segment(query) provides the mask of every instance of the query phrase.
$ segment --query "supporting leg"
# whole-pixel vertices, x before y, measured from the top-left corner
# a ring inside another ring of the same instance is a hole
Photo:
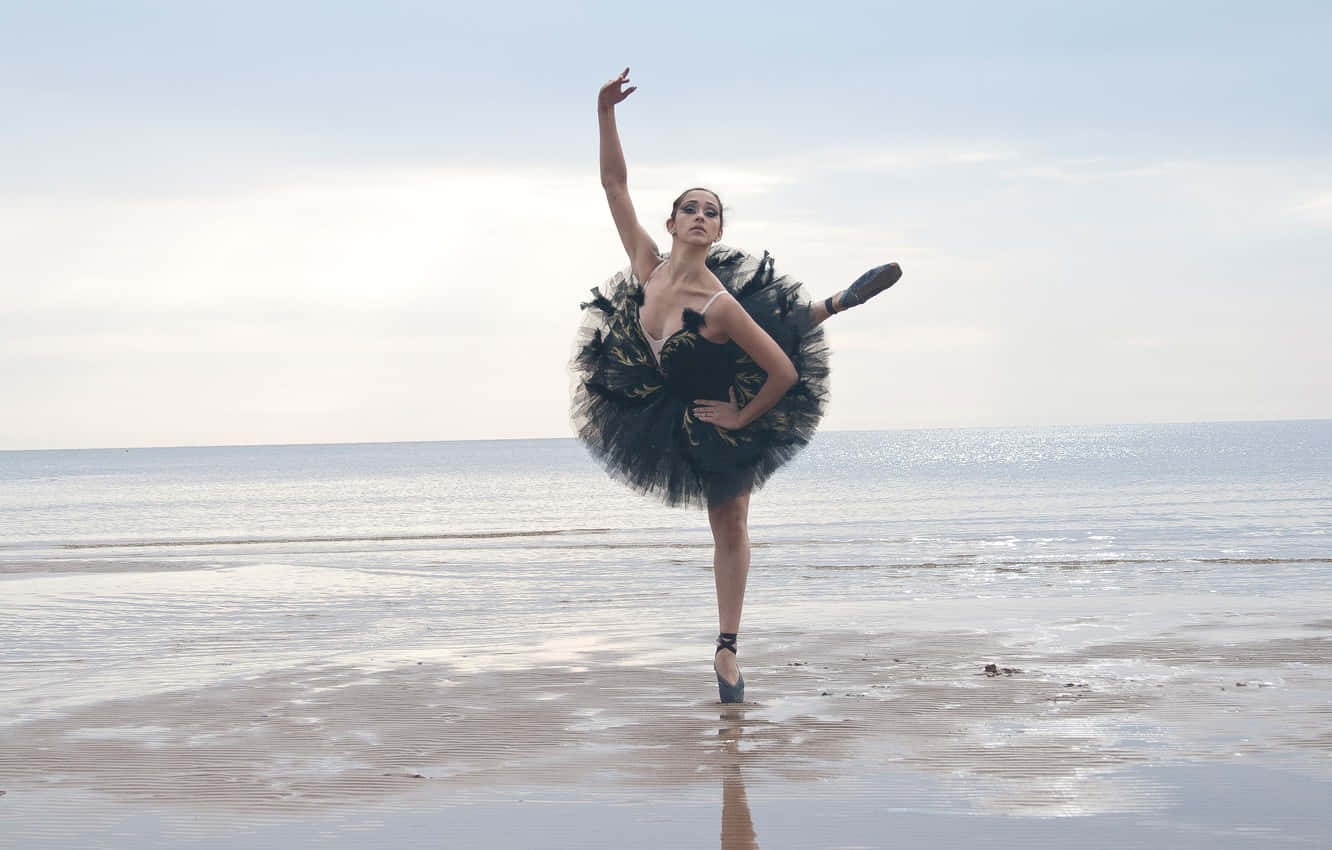
[[[708,512],[714,540],[714,580],[716,588],[720,633],[739,633],[745,591],[750,563],[750,545],[747,527],[750,493],[744,492],[724,503],[710,506]],[[716,668],[726,681],[735,683],[740,676],[734,653],[724,650],[714,655]]]

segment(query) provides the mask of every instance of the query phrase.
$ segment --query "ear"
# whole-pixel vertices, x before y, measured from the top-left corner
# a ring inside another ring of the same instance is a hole
[[[675,234],[672,226],[673,222],[673,217],[666,219],[665,224],[665,228],[670,236],[674,236]]]

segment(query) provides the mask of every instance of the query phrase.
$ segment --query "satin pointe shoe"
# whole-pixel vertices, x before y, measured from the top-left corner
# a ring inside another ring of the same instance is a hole
[[[744,702],[744,683],[743,676],[738,673],[737,680],[734,684],[727,682],[716,669],[715,656],[724,650],[729,650],[734,655],[738,655],[736,648],[737,633],[719,633],[714,654],[714,669],[717,679],[720,701],[727,704]]]
[[[894,262],[873,268],[861,275],[846,289],[835,296],[831,296],[824,301],[830,315],[861,304],[895,284],[903,276],[900,266]]]

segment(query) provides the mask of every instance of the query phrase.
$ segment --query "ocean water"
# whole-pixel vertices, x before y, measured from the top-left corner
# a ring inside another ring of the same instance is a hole
[[[25,846],[84,847],[119,835],[127,846],[234,846],[237,833],[284,845],[298,828],[344,847],[363,845],[367,830],[437,847],[441,834],[527,847],[534,830],[562,830],[550,846],[604,846],[617,823],[662,845],[709,845],[730,819],[758,829],[765,847],[878,841],[910,819],[922,833],[995,836],[1002,846],[1061,846],[1095,832],[1158,846],[1316,845],[1329,827],[1319,807],[1332,777],[1326,719],[1332,668],[1332,421],[825,433],[752,499],[753,561],[740,644],[749,702],[733,716],[717,706],[710,666],[716,623],[706,514],[662,507],[606,478],[574,440],[0,452],[0,783],[8,832]]]
[[[530,664],[611,648],[671,659],[664,635],[705,642],[712,630],[711,541],[703,511],[664,508],[608,479],[573,439],[519,441],[0,452],[0,717],[12,720],[97,697],[99,683],[120,693],[179,687],[321,659],[355,663],[406,653],[457,665],[484,654],[488,663]],[[896,617],[954,617],[965,628],[970,604],[1003,604],[1027,621],[1049,622],[1048,642],[1071,640],[1056,603],[1073,598],[1119,599],[1120,610],[1168,610],[1202,593],[1271,602],[1326,596],[1332,553],[1332,421],[824,433],[752,499],[753,560],[745,629],[817,623],[849,629],[882,628]]]
[[[765,545],[764,564],[785,570],[832,565],[905,568],[941,565],[1212,563],[1260,567],[1329,556],[1332,509],[1332,421],[1307,421],[1049,428],[836,432],[823,434],[753,499],[751,522],[755,541]],[[74,567],[80,560],[169,562],[203,557],[224,560],[285,551],[309,555],[358,549],[368,561],[385,552],[491,552],[493,562],[543,560],[555,566],[597,564],[612,547],[642,545],[642,566],[649,567],[673,544],[708,542],[702,511],[661,507],[609,480],[572,439],[505,441],[0,452],[0,569],[11,575],[19,564]]]

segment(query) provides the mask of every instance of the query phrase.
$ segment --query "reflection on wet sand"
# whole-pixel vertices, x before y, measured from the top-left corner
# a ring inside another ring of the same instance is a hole
[[[723,779],[722,846],[758,846],[744,787],[804,788],[812,795],[843,777],[918,776],[937,784],[950,797],[946,807],[1008,816],[1070,817],[1168,810],[1176,791],[1159,779],[1158,768],[1172,761],[1296,760],[1303,770],[1324,779],[1332,743],[1325,731],[1332,644],[1325,614],[1293,626],[1256,614],[1247,631],[1236,615],[1210,621],[1195,616],[1194,629],[1131,639],[1117,630],[1107,639],[1046,647],[1015,636],[940,627],[913,633],[772,632],[746,669],[753,671],[753,697],[746,705],[722,707],[694,664],[578,649],[579,662],[480,669],[414,656],[305,664],[265,672],[250,669],[210,684],[193,681],[199,669],[164,658],[160,666],[109,667],[76,677],[57,670],[0,723],[0,775],[6,808],[19,794],[58,788],[132,804],[204,806],[249,817],[334,811],[347,805],[417,805],[422,796],[491,801],[531,790],[580,788],[602,800],[657,800],[699,791],[710,809],[718,775]],[[259,657],[252,634],[220,634],[198,645]],[[180,667],[174,679],[156,679],[169,660]],[[712,816],[696,826],[710,837]]]
[[[719,737],[722,743],[722,770],[723,796],[721,822],[721,850],[758,850],[759,846],[746,795],[741,765],[741,751],[740,744],[744,731],[745,709],[741,706],[728,706],[723,708],[720,717],[723,723],[719,731]]]

